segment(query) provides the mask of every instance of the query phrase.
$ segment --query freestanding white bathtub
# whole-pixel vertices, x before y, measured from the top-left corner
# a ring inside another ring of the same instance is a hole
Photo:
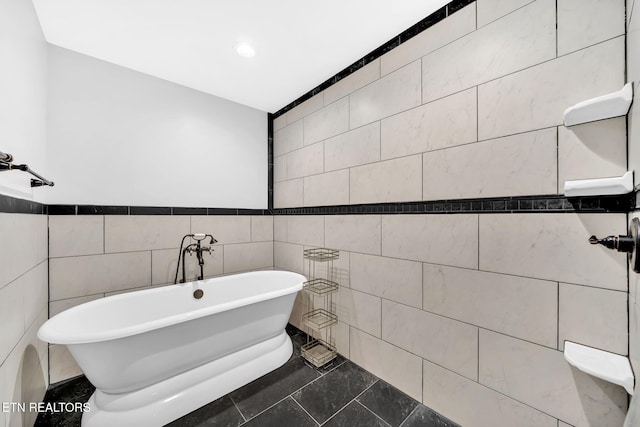
[[[40,329],[37,336],[43,341],[66,345],[80,367],[96,389],[89,402],[91,411],[83,413],[82,426],[112,426],[117,425],[156,426],[165,424],[212,401],[284,364],[292,354],[292,343],[284,329],[288,321],[296,295],[306,279],[300,274],[283,271],[260,271],[216,278],[111,296],[74,307],[51,318]],[[200,300],[193,296],[198,288],[204,292]]]

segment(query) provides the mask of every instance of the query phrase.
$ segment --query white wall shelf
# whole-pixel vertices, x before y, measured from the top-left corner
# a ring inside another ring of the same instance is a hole
[[[621,90],[594,98],[578,103],[564,111],[564,126],[568,127],[584,123],[626,115],[628,112],[633,99],[633,82],[628,82]]]
[[[572,180],[565,181],[564,186],[564,195],[567,197],[594,196],[627,194],[634,190],[633,175],[633,171],[628,171],[622,177],[600,178],[594,179]]]
[[[633,395],[634,377],[628,358],[623,356],[568,341],[565,341],[564,352],[564,356],[568,363],[582,371],[593,376],[624,387],[628,394]]]

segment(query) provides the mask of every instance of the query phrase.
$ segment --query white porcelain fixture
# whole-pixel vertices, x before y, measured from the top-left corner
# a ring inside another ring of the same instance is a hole
[[[632,192],[634,188],[633,179],[633,171],[627,171],[622,177],[616,177],[578,180],[569,180],[564,182],[564,193],[566,197],[592,196],[603,195],[609,195],[626,194]]]
[[[255,48],[248,42],[244,41],[240,41],[234,45],[234,49],[239,56],[246,58],[253,58],[256,54]]]
[[[83,413],[82,426],[106,426],[123,425],[154,426],[163,425],[188,413],[273,370],[286,362],[292,354],[292,344],[284,329],[288,321],[296,295],[306,278],[300,274],[283,271],[260,271],[216,278],[117,295],[89,302],[60,313],[47,321],[39,330],[38,337],[43,341],[66,345],[80,367],[96,389],[89,401],[91,411]],[[193,297],[196,289],[205,292],[199,300]]]
[[[633,97],[633,83],[629,82],[619,91],[604,95],[581,102],[565,110],[564,115],[564,126],[569,126],[626,115],[628,113]]]
[[[567,362],[582,371],[586,373],[612,383],[624,387],[628,394],[633,395],[634,377],[628,358],[623,356],[568,341],[565,341],[564,351],[564,355]]]

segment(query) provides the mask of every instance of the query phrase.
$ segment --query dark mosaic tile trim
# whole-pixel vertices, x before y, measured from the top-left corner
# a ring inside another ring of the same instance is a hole
[[[80,215],[129,215],[129,206],[110,206],[88,205],[77,205],[77,214]]]
[[[5,213],[39,214],[46,214],[46,205],[36,202],[12,197],[0,194],[0,212]]]
[[[274,168],[273,141],[273,132],[274,134],[273,125],[273,115],[270,113],[268,113],[267,119],[268,151],[268,178],[267,182],[268,188],[267,187],[268,195],[268,210],[271,211],[273,210],[273,204]]]
[[[50,205],[46,207],[46,212],[50,215],[204,215],[271,215],[270,210],[256,209],[215,208],[183,207],[155,207],[133,206],[110,206],[88,205]]]
[[[466,6],[476,1],[474,0],[454,0],[420,21],[355,62],[338,73],[270,116],[270,121],[292,109],[346,77],[378,58],[387,52],[398,46],[423,31],[439,22]]]
[[[472,199],[395,203],[309,207],[296,208],[274,209],[272,215],[337,215],[380,214],[436,214],[479,213],[625,213],[631,210],[635,203],[635,194],[628,195],[575,198],[568,198],[558,195]]]

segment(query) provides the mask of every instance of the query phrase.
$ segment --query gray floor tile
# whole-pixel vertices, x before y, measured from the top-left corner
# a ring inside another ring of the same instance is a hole
[[[248,384],[230,393],[230,397],[236,404],[243,416],[248,419],[253,417],[321,375],[318,372],[306,365],[302,359],[298,357],[289,361],[283,366]]]
[[[335,369],[298,391],[293,396],[309,413],[313,418],[322,423],[329,418],[377,380],[377,378],[363,369],[352,363],[347,361]]]
[[[388,423],[393,427],[398,427],[407,417],[418,406],[419,402],[387,383],[380,380],[359,397],[357,400],[362,404]]]

